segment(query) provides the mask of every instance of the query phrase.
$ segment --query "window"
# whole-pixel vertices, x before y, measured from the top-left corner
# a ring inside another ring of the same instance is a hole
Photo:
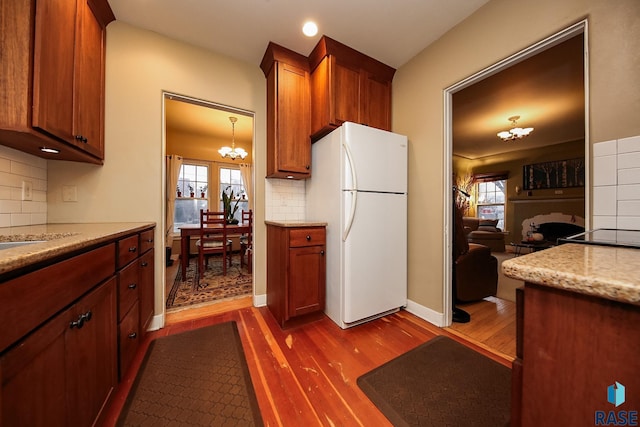
[[[222,192],[226,190],[229,194],[233,190],[233,198],[232,207],[238,203],[238,209],[234,215],[234,218],[241,220],[241,214],[242,210],[248,210],[248,200],[245,193],[240,170],[237,168],[233,168],[225,166],[219,168],[219,190],[218,195],[220,210],[223,210]]]
[[[200,216],[199,211],[208,209],[208,197],[209,167],[206,163],[189,162],[185,161],[181,167],[178,182],[178,191],[182,194],[175,200],[174,225],[174,232],[179,232],[179,227],[188,224],[200,224]]]
[[[477,183],[477,217],[484,219],[498,219],[497,227],[504,230],[505,195],[506,181],[505,179],[482,182]]]

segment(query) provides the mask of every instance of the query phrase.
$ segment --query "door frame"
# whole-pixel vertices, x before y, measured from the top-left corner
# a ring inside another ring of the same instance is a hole
[[[443,320],[444,326],[450,326],[452,322],[453,299],[452,290],[452,238],[453,230],[452,211],[453,197],[452,192],[453,183],[452,176],[453,122],[452,112],[453,94],[505,69],[579,34],[584,34],[583,50],[584,64],[585,128],[585,229],[590,229],[590,201],[591,197],[590,180],[590,150],[589,127],[589,72],[588,49],[588,20],[584,19],[516,53],[450,86],[444,90],[444,131],[445,135],[444,166],[444,178],[443,201],[445,241],[443,257],[444,261],[443,300]]]
[[[169,91],[163,90],[161,94],[161,102],[162,126],[161,139],[162,143],[161,158],[161,173],[162,203],[161,240],[163,251],[167,244],[166,234],[166,205],[165,201],[167,192],[166,183],[167,178],[166,161],[166,99],[178,100],[201,106],[224,111],[235,114],[251,117],[253,121],[251,158],[255,159],[255,138],[256,132],[255,125],[255,112],[188,96]],[[163,309],[161,315],[161,323],[160,328],[164,327],[165,323],[166,309],[166,268],[163,268],[161,277]],[[255,210],[255,202],[256,198],[255,190],[256,186],[255,169],[255,160],[253,162],[254,167],[251,176],[253,192],[251,203]],[[255,301],[255,279],[252,286],[253,297]],[[255,262],[255,256],[252,261]]]

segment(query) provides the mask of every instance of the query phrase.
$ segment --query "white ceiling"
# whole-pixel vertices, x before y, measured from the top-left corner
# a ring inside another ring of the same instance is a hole
[[[488,1],[485,0],[272,0],[108,0],[117,19],[176,39],[258,65],[270,40],[304,55],[308,55],[323,34],[397,69]],[[300,30],[307,19],[315,20],[319,28],[318,35],[312,38],[305,37]]]

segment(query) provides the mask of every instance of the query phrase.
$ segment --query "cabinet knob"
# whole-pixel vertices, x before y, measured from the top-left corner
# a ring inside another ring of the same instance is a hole
[[[129,339],[135,339],[137,337],[137,333],[135,332],[131,332],[133,333],[129,333],[128,336]]]
[[[128,251],[133,253],[134,252],[138,251],[137,250],[137,247],[133,246],[135,247],[129,247]]]
[[[142,268],[143,267],[147,267],[148,266],[148,262],[144,261],[141,263]]]
[[[320,253],[323,257],[325,255],[325,251],[323,250],[321,250]]]
[[[137,286],[137,284],[136,283],[132,283],[128,285],[128,289],[131,289],[132,290],[136,288]]]
[[[311,240],[311,236],[309,235],[307,235],[306,238],[307,241],[310,241]]]
[[[310,168],[310,165],[306,165],[305,168],[307,170],[311,169]]]
[[[86,143],[88,142],[87,138],[81,135],[77,135],[76,134],[75,139],[81,142]]]

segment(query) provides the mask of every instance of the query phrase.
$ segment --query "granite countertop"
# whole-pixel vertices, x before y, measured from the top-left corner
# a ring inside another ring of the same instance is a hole
[[[265,225],[270,225],[282,227],[316,227],[321,226],[326,227],[328,223],[324,222],[313,221],[295,220],[265,220]]]
[[[505,275],[515,279],[569,291],[632,304],[640,306],[640,250],[629,248],[575,244],[565,244],[507,260],[502,263],[502,270]]]
[[[155,226],[156,223],[127,222],[125,223],[94,223],[72,224],[51,224],[28,226],[0,228],[0,242],[33,241],[40,241],[37,243],[22,245],[0,250],[0,274],[2,274],[62,255],[85,248],[129,234]]]

